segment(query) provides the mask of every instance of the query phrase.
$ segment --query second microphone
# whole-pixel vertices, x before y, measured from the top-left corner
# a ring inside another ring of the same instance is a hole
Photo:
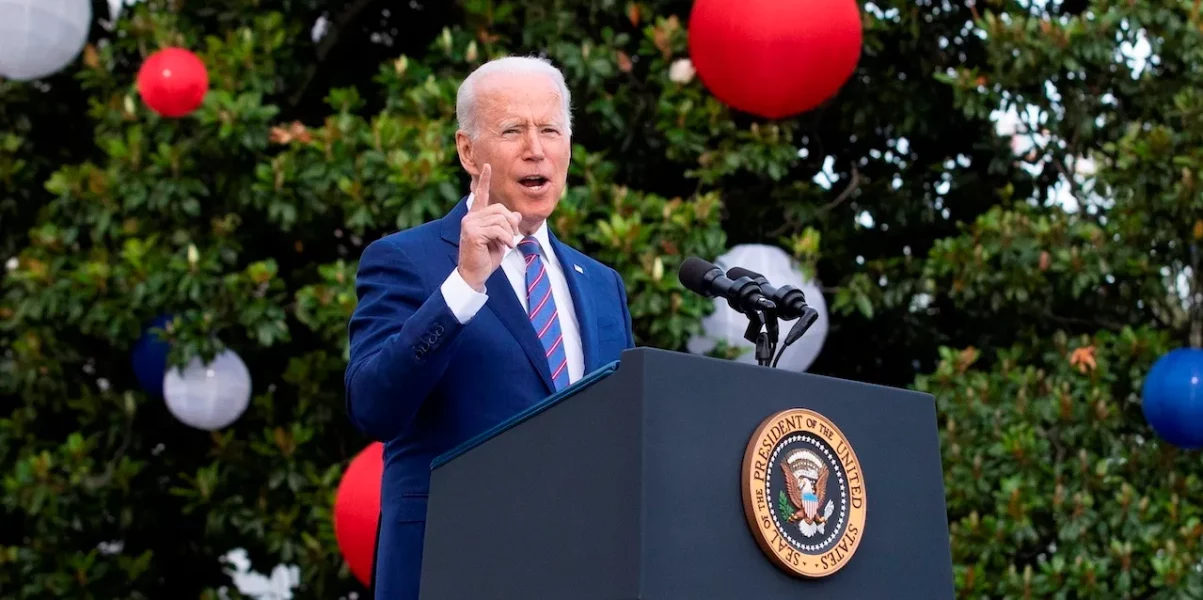
[[[734,310],[743,313],[777,309],[777,305],[763,294],[760,286],[750,278],[744,277],[732,279],[725,275],[719,267],[698,257],[689,257],[682,264],[679,270],[679,278],[684,287],[706,297],[723,297]]]

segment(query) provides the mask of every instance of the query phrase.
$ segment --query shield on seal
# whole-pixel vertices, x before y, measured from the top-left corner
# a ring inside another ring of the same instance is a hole
[[[808,491],[803,494],[803,510],[808,520],[813,520],[817,514],[818,506],[818,497],[812,492]]]

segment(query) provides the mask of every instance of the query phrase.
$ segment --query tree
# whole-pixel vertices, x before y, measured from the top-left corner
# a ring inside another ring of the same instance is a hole
[[[442,215],[463,195],[467,183],[454,157],[454,96],[460,78],[503,47],[464,26],[448,28],[408,58],[399,51],[372,66],[373,78],[326,90],[324,113],[309,114],[305,99],[322,74],[302,67],[316,50],[300,34],[317,15],[311,5],[230,3],[219,8],[152,2],[129,7],[113,33],[105,32],[84,52],[78,69],[42,87],[5,82],[6,111],[22,121],[4,148],[10,175],[5,216],[28,227],[5,230],[5,247],[21,250],[5,279],[3,389],[9,406],[0,422],[0,458],[5,466],[0,584],[6,595],[129,598],[193,595],[230,582],[217,559],[233,548],[245,547],[256,566],[298,563],[306,597],[328,598],[358,587],[342,564],[332,533],[330,507],[345,462],[369,442],[351,428],[342,409],[347,321],[354,306],[355,261],[368,240]],[[620,185],[606,145],[575,148],[571,190],[554,223],[567,239],[624,271],[644,343],[677,347],[708,303],[682,294],[672,275],[684,254],[715,255],[724,244],[718,195],[708,191],[675,198]],[[159,315],[170,315],[171,365],[233,349],[249,365],[255,389],[252,406],[235,425],[212,434],[187,428],[173,419],[154,390],[141,390],[131,367],[130,349]],[[166,120],[143,108],[132,86],[136,70],[147,54],[168,43],[195,49],[207,64],[214,87],[204,106],[186,119]],[[67,154],[23,162],[27,148],[51,147],[50,132],[40,133],[65,107],[41,108],[61,85],[86,101],[87,117],[73,120],[94,137]],[[354,19],[339,17],[340,36],[354,35]],[[353,3],[338,15],[363,10],[364,3]],[[611,68],[618,56],[601,54]]]
[[[1146,367],[1199,321],[1175,299],[1177,276],[1194,268],[1183,240],[1203,238],[1196,192],[1198,129],[1192,116],[1198,28],[1190,6],[1150,7],[1119,3],[969,6],[889,1],[864,5],[865,47],[858,72],[831,103],[796,118],[770,122],[728,110],[695,79],[669,77],[672,64],[687,57],[688,1],[466,0],[456,7],[306,0],[232,0],[204,3],[151,0],[127,8],[112,30],[98,25],[78,65],[41,84],[0,83],[0,175],[0,251],[17,258],[0,299],[0,391],[7,401],[0,415],[0,596],[138,598],[208,595],[229,582],[217,557],[243,546],[261,572],[283,561],[301,566],[300,598],[331,598],[359,588],[341,562],[329,523],[333,492],[347,460],[367,443],[345,420],[342,381],[356,261],[367,241],[443,214],[467,188],[452,149],[455,87],[472,66],[503,53],[545,53],[566,72],[578,111],[570,189],[555,217],[556,231],[624,274],[639,344],[681,350],[711,303],[683,291],[673,274],[685,255],[713,258],[729,245],[753,241],[782,245],[815,273],[829,290],[833,329],[813,372],[932,391],[939,404],[958,590],[965,596],[1143,597],[1197,588],[1199,483],[1180,455],[1158,443],[1141,419],[1136,393]],[[152,318],[171,314],[172,365],[234,348],[253,373],[254,401],[236,425],[212,434],[185,428],[132,375],[129,351]],[[139,64],[152,50],[172,43],[198,51],[209,67],[214,89],[195,115],[176,121],[159,118],[141,106],[132,85]],[[1032,159],[1017,161],[1009,136],[998,136],[991,112],[1014,104],[1047,112]],[[1088,151],[1099,169],[1092,182],[1073,181],[1081,211],[1041,201]],[[1115,51],[1143,27],[1159,58],[1137,77],[1116,63]],[[320,17],[325,35],[310,35]]]
[[[1173,346],[1202,343],[1197,245],[1203,234],[1203,207],[1198,188],[1199,162],[1199,6],[1189,3],[1094,2],[1087,7],[1017,5],[985,11],[974,22],[987,40],[988,64],[946,74],[965,115],[1010,110],[1019,117],[1014,139],[1023,167],[1036,175],[1047,196],[1011,197],[932,250],[924,271],[949,304],[981,323],[976,348],[945,352],[935,374],[918,378],[918,387],[937,393],[943,424],[946,477],[958,586],[966,596],[1059,597],[1196,597],[1203,593],[1199,564],[1201,486],[1194,456],[1159,441],[1140,411],[1140,387],[1151,364]]]

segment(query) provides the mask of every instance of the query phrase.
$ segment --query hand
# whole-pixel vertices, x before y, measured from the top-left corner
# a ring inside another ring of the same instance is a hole
[[[520,215],[499,204],[490,204],[489,193],[491,166],[486,164],[483,168],[475,188],[473,204],[461,222],[458,264],[459,273],[466,283],[478,292],[483,292],[485,282],[500,265],[506,251],[516,245],[514,238],[519,233]]]

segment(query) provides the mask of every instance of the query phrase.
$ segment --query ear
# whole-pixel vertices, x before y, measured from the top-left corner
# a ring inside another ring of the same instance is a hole
[[[456,146],[459,159],[462,166],[474,179],[480,175],[481,171],[480,165],[475,161],[473,149],[474,150],[472,141],[466,132],[459,129],[456,133]]]

